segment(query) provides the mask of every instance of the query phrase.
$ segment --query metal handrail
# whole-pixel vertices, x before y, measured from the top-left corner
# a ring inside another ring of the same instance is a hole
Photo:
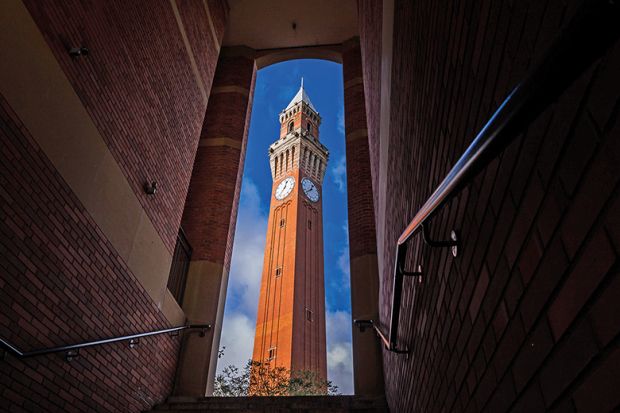
[[[428,223],[431,218],[463,189],[482,170],[494,159],[538,116],[550,105],[596,60],[620,38],[620,2],[612,0],[600,0],[583,4],[575,16],[558,37],[540,62],[533,67],[523,81],[513,89],[484,126],[464,153],[412,220],[398,239],[394,271],[389,333],[388,337],[370,320],[356,320],[357,325],[370,322],[388,350],[399,353],[407,352],[406,347],[398,348],[397,343],[403,277],[412,274],[405,271],[404,266],[407,249],[407,242]]]
[[[10,353],[19,358],[27,358],[55,353],[65,352],[68,360],[72,359],[78,355],[78,350],[82,348],[92,347],[122,341],[129,341],[130,347],[137,345],[139,338],[169,333],[177,333],[183,330],[198,329],[202,330],[200,334],[204,336],[206,331],[212,327],[208,324],[191,324],[183,326],[175,327],[128,335],[90,341],[74,344],[35,350],[27,351],[22,351],[4,339],[0,337],[0,348],[3,348]]]

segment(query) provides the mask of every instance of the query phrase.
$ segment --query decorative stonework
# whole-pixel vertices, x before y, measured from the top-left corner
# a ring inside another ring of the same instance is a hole
[[[304,175],[314,179],[321,185],[324,177],[329,156],[329,151],[319,140],[319,127],[321,123],[321,117],[310,101],[302,86],[288,106],[280,114],[279,120],[281,125],[280,138],[269,147],[270,166],[273,180],[277,180],[285,176],[298,168]]]

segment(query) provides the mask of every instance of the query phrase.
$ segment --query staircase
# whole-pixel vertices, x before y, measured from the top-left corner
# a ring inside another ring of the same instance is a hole
[[[165,403],[155,406],[151,412],[156,413],[206,412],[213,413],[217,412],[228,413],[270,413],[274,412],[281,413],[293,412],[308,413],[346,413],[350,412],[371,413],[388,413],[389,411],[384,397],[340,396],[297,396],[293,397],[170,397]]]

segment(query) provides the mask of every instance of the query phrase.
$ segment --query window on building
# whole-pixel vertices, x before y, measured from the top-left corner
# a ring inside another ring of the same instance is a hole
[[[313,312],[309,309],[306,308],[306,317],[307,321],[312,322],[313,320]]]
[[[307,125],[307,131],[310,132],[311,132],[311,128],[312,126],[310,122],[308,122]]]
[[[285,225],[285,219],[281,219],[280,222],[280,227],[284,227]]]
[[[273,347],[268,350],[268,359],[266,360],[274,360],[276,356],[276,347]]]
[[[182,304],[186,284],[186,280],[192,253],[192,249],[184,234],[183,230],[179,228],[179,231],[173,255],[172,265],[170,271],[167,286],[170,291],[178,303]]]
[[[289,121],[288,128],[288,132],[292,132],[294,127],[294,123],[292,120],[290,123]]]
[[[275,275],[276,277],[280,277],[282,273],[282,269],[281,267],[277,267],[275,270]]]
[[[310,229],[311,231],[312,227],[312,223],[309,219],[308,222],[308,229]]]

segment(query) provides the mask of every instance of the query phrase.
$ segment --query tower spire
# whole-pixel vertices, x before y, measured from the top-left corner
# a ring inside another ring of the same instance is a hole
[[[301,83],[300,88],[296,94],[287,106],[285,110],[285,111],[291,108],[296,104],[303,101],[304,102],[313,110],[318,113],[310,101],[310,100],[304,89],[303,78],[302,76],[301,78]]]

